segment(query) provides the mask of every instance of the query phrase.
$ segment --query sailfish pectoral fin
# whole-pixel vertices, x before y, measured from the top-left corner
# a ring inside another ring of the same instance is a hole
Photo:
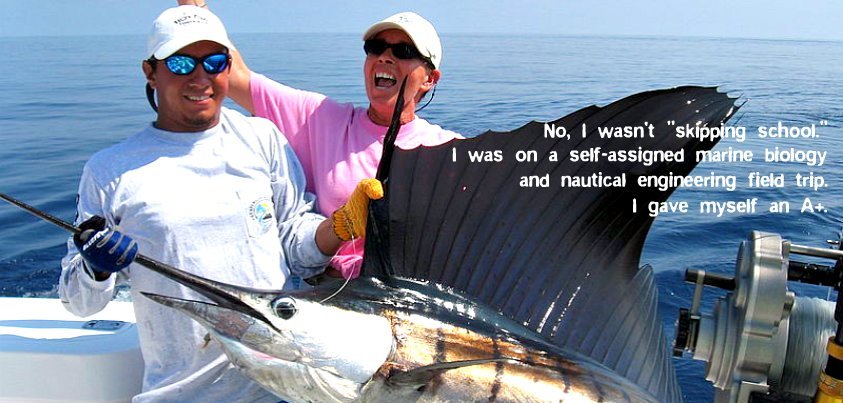
[[[477,365],[481,365],[491,363],[520,363],[522,362],[511,358],[490,358],[488,359],[481,359],[445,362],[438,363],[419,367],[401,372],[390,374],[386,380],[387,384],[396,387],[407,387],[418,388],[428,383],[435,377],[447,371]]]

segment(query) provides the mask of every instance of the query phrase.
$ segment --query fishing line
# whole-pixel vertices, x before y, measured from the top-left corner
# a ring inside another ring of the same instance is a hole
[[[826,346],[830,336],[833,336],[836,325],[834,318],[834,303],[816,298],[797,297],[790,318],[787,347],[780,386],[783,391],[810,396],[816,392],[817,379],[827,357]]]
[[[331,299],[340,293],[349,283],[353,273],[349,273],[344,282],[334,293],[319,302],[321,304]],[[352,252],[356,257],[357,253],[355,242],[356,238],[355,238],[352,233],[351,238],[351,242]]]

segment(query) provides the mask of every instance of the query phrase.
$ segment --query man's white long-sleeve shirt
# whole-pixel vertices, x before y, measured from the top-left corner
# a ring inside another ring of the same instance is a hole
[[[140,254],[216,281],[265,289],[282,289],[292,272],[306,278],[321,271],[330,260],[315,245],[315,231],[323,217],[312,212],[313,196],[305,193],[305,178],[296,157],[273,123],[263,119],[246,117],[235,111],[223,108],[219,124],[203,133],[181,133],[162,131],[151,125],[139,133],[94,155],[84,167],[79,189],[77,224],[95,215],[103,216],[109,224],[138,242]],[[96,282],[87,272],[73,243],[69,239],[67,256],[63,260],[58,292],[67,309],[82,317],[99,311],[112,299],[116,282],[126,280],[130,284],[145,366],[144,392],[134,401],[207,401],[276,400],[235,370],[227,360],[216,342],[206,340],[207,331],[185,315],[141,296],[142,291],[186,299],[205,300],[194,292],[135,263],[106,281]]]

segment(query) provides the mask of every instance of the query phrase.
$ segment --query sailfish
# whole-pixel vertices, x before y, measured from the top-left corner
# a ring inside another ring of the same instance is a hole
[[[385,185],[385,198],[370,203],[364,263],[360,277],[345,284],[335,281],[296,291],[264,290],[217,282],[162,265],[152,269],[202,294],[208,301],[193,301],[146,293],[147,297],[187,314],[207,328],[235,366],[270,391],[287,400],[316,402],[481,401],[595,401],[678,402],[682,399],[659,318],[652,268],[639,266],[641,251],[653,218],[633,206],[666,201],[674,189],[639,187],[638,176],[688,175],[694,167],[696,151],[710,150],[718,141],[676,136],[673,127],[686,126],[720,127],[737,112],[736,99],[709,87],[687,86],[635,94],[602,107],[588,106],[553,122],[533,122],[510,132],[490,132],[436,146],[404,150],[392,147],[399,127],[397,112],[388,132],[378,176]],[[558,185],[523,187],[521,177],[590,176],[626,176],[626,187],[569,188]],[[596,131],[602,127],[641,127],[652,125],[654,135],[635,138],[607,138]],[[647,164],[633,157],[609,160],[609,155],[632,155],[637,150],[662,151],[685,157],[656,159]],[[503,155],[502,161],[472,162],[466,154],[494,150]],[[516,162],[514,154],[529,149],[538,159]],[[564,129],[570,136],[546,136],[545,125]],[[588,161],[570,156],[590,151],[598,157]]]

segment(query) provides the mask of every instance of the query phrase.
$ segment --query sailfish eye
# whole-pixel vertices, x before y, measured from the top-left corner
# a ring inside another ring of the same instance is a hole
[[[273,309],[276,315],[281,318],[286,320],[292,318],[296,314],[297,310],[296,306],[296,302],[293,298],[289,297],[281,297],[273,301]]]

